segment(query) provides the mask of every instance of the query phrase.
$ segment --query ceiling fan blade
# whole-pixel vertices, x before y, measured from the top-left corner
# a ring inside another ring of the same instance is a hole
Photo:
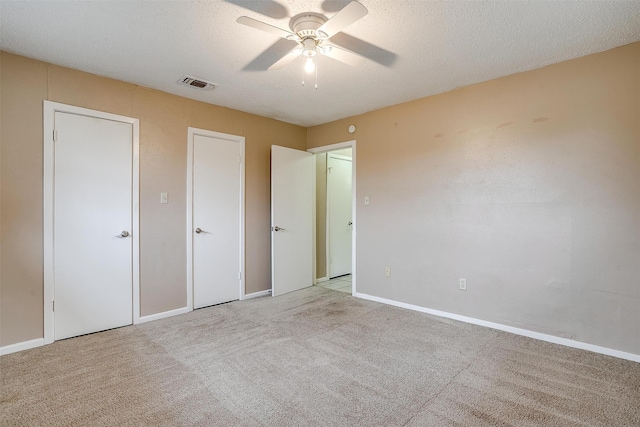
[[[266,71],[284,56],[288,54],[298,43],[283,39],[277,39],[276,42],[260,54],[249,63],[242,68],[243,71]]]
[[[338,33],[331,40],[331,44],[352,52],[357,52],[357,54],[377,63],[387,67],[392,67],[397,60],[398,56],[394,53],[380,47],[374,45],[367,42],[344,33]]]
[[[242,16],[237,19],[238,23],[264,31],[268,32],[283,38],[287,38],[289,36],[293,37],[295,35],[288,31],[254,19],[246,16]]]
[[[288,11],[286,7],[273,0],[262,0],[258,2],[249,0],[224,0],[227,2],[247,9],[274,19],[282,19],[288,17]]]
[[[280,69],[284,67],[290,63],[295,59],[301,54],[301,50],[297,47],[296,47],[268,68],[269,70],[276,69]]]
[[[354,67],[361,65],[365,60],[365,58],[353,52],[340,48],[339,48],[334,45],[325,45],[325,50],[324,55]],[[327,47],[330,47],[327,52]]]
[[[343,30],[350,25],[363,17],[367,15],[368,11],[365,6],[356,1],[353,1],[346,6],[332,17],[319,28],[318,31],[326,34],[328,38],[332,37],[335,34]]]

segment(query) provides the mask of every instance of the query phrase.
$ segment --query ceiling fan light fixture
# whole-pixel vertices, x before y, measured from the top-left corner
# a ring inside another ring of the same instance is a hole
[[[307,57],[304,69],[309,74],[314,72],[315,70],[315,64],[313,58],[314,57]]]

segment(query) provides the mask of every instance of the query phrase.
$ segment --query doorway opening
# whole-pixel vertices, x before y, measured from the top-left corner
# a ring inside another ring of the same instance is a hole
[[[319,286],[338,291],[355,295],[356,291],[355,282],[355,215],[355,140],[342,143],[307,150],[315,155],[316,176],[315,241],[315,266],[314,283]]]

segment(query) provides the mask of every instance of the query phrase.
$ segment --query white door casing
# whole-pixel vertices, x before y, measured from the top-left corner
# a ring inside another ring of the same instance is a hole
[[[352,252],[351,263],[352,285],[352,295],[357,295],[357,250],[356,246],[357,238],[357,227],[358,223],[357,216],[357,208],[356,197],[357,193],[356,184],[356,166],[357,162],[356,151],[356,140],[342,142],[308,149],[308,152],[313,154],[326,153],[347,148],[351,148],[352,152],[352,218],[351,245]]]
[[[199,308],[244,298],[244,137],[193,128],[189,128],[188,133],[187,225],[188,301],[190,308]]]
[[[314,251],[313,237],[315,190],[315,162],[312,154],[303,151],[272,145],[271,150],[271,183],[272,271],[272,296],[276,296],[311,286],[313,282],[313,262]]]
[[[45,101],[44,176],[44,194],[45,344],[56,340],[130,324],[139,318],[138,237],[138,121],[134,119]]]
[[[329,278],[345,275],[351,273],[352,241],[352,167],[351,158],[331,153],[328,153],[327,162],[327,219],[328,255],[327,259],[329,274]]]

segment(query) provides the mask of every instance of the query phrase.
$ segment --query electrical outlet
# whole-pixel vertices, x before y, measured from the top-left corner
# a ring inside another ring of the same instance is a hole
[[[388,267],[385,267],[385,276],[390,277],[391,273],[390,267],[386,266]]]
[[[459,289],[462,290],[467,290],[467,283],[466,279],[462,278],[460,278],[459,281]]]

